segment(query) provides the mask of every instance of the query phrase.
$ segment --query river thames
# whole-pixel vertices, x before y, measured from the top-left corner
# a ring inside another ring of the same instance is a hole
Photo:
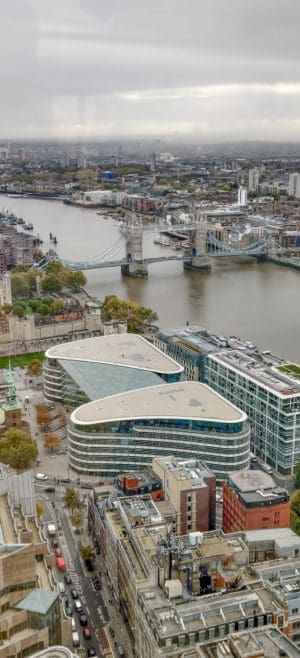
[[[283,268],[269,263],[237,262],[233,259],[213,259],[211,272],[194,272],[184,271],[182,263],[174,262],[153,264],[149,266],[149,276],[146,280],[121,277],[120,267],[85,271],[88,281],[86,288],[90,294],[102,300],[109,294],[115,294],[123,298],[134,300],[155,310],[158,314],[160,327],[173,327],[186,324],[197,324],[224,335],[237,335],[251,340],[262,349],[268,349],[300,363],[300,342],[299,338],[300,316],[300,272]],[[39,234],[44,240],[42,247],[45,251],[50,247],[49,238],[50,231],[57,237],[58,243],[56,249],[60,257],[72,260],[88,260],[103,252],[120,239],[121,234],[115,220],[97,215],[96,211],[68,206],[59,201],[55,201],[26,198],[10,198],[0,194],[0,209],[9,209],[27,222],[33,222],[35,236]],[[153,243],[154,233],[144,235],[144,256],[175,254],[164,247]],[[125,245],[114,258],[122,258],[125,254]]]

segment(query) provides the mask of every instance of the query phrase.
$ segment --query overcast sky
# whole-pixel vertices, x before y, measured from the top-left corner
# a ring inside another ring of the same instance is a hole
[[[300,141],[300,0],[149,0],[1,0],[0,77],[0,132],[3,138],[67,137],[84,138],[141,135],[188,135],[197,140],[230,139],[282,139]]]

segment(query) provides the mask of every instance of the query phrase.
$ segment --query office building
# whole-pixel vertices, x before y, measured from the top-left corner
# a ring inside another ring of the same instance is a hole
[[[251,449],[264,461],[283,474],[293,473],[294,466],[300,461],[300,385],[299,376],[300,368],[295,364],[289,364],[269,352],[261,353],[254,349],[243,350],[229,350],[208,355],[206,360],[205,371],[206,382],[221,395],[248,414],[251,428]]]
[[[254,168],[249,170],[249,175],[248,190],[252,192],[256,192],[258,188],[259,184],[259,170],[258,168]]]
[[[229,474],[228,482],[223,482],[223,532],[233,532],[245,530],[252,530],[268,528],[287,528],[290,523],[290,500],[288,491],[284,488],[276,484],[271,476],[260,470],[247,470]]]
[[[175,531],[177,535],[184,535],[192,531],[207,531],[215,528],[216,506],[216,479],[214,473],[202,462],[196,459],[187,460],[185,461],[172,456],[170,457],[158,457],[153,460],[152,464],[152,468],[155,474],[160,478],[166,499],[171,503],[176,515],[176,527]],[[162,510],[164,505],[157,507]]]
[[[205,646],[215,639],[223,638],[234,632],[234,638],[238,639],[239,633],[248,629],[261,628],[272,624],[277,628],[287,633],[288,623],[288,617],[284,605],[280,599],[271,594],[263,584],[258,584],[252,589],[235,592],[226,596],[218,595],[198,597],[191,600],[186,597],[180,582],[173,580],[170,584],[166,583],[164,588],[155,587],[144,589],[138,593],[137,603],[135,637],[136,641],[135,647],[136,655],[146,658],[177,657],[182,655],[183,650],[189,648],[188,656],[198,656],[197,644]],[[248,656],[254,655],[248,652]]]
[[[180,380],[184,368],[140,336],[133,334],[117,334],[97,337],[66,343],[49,348],[46,352],[46,360],[44,364],[44,395],[50,401],[61,401],[68,405],[73,406],[125,391],[152,386],[165,382],[176,382]]]
[[[148,467],[157,455],[173,455],[181,460],[200,459],[214,472],[218,481],[226,479],[229,472],[249,467],[250,459],[249,437],[250,433],[247,415],[207,386],[196,382],[175,382],[121,393],[93,401],[79,407],[72,412],[68,426],[69,465],[78,473],[111,477],[134,468]]]
[[[296,198],[300,198],[300,174],[296,173],[292,173],[289,175],[288,190],[288,195]]]

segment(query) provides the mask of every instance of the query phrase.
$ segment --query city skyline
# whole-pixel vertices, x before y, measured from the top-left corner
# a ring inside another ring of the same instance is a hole
[[[71,138],[81,139],[113,137],[158,136],[181,136],[198,141],[245,139],[264,140],[299,140],[299,103],[300,89],[297,29],[300,9],[295,0],[288,0],[284,6],[277,0],[253,1],[250,5],[236,0],[214,0],[207,6],[191,0],[185,8],[176,0],[162,0],[152,3],[150,12],[148,4],[140,0],[123,1],[115,0],[108,5],[91,0],[67,0],[63,3],[32,0],[13,0],[2,7],[2,27],[0,80],[2,93],[0,116],[2,132],[9,139]]]

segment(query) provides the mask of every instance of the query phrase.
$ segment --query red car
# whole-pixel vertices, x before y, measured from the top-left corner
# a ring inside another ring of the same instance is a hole
[[[83,634],[85,639],[87,640],[91,639],[91,635],[90,630],[88,626],[85,626],[83,629]]]

